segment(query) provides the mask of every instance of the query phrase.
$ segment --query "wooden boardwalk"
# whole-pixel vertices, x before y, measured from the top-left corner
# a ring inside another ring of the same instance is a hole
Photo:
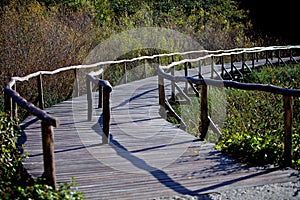
[[[78,190],[83,192],[87,199],[151,199],[164,196],[185,195],[197,195],[237,188],[291,181],[299,181],[299,174],[296,170],[287,169],[283,170],[274,168],[267,168],[243,165],[221,154],[221,152],[213,149],[214,144],[203,142],[166,121],[159,114],[157,77],[152,77],[114,87],[111,98],[111,145],[102,145],[102,131],[98,122],[101,109],[96,109],[92,121],[87,121],[87,107],[86,96],[82,96],[57,104],[45,110],[60,120],[60,126],[54,129],[56,173],[58,182],[70,181],[71,177],[75,177],[78,184]],[[29,153],[29,158],[24,161],[24,165],[33,176],[41,176],[43,169],[40,122],[33,117],[28,117],[22,125],[26,134],[25,151]]]

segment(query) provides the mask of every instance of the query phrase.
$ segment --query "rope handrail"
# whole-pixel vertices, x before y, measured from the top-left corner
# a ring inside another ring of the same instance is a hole
[[[245,83],[229,80],[216,80],[208,78],[206,79],[204,78],[200,79],[192,77],[180,76],[173,76],[164,72],[162,67],[159,67],[159,75],[163,77],[163,78],[173,82],[189,82],[198,85],[205,85],[203,84],[211,85],[217,87],[228,87],[238,89],[247,90],[251,90],[268,92],[289,96],[300,97],[300,89],[292,89],[284,88],[276,86],[269,84],[263,84]]]
[[[300,45],[296,45],[298,46],[277,46],[267,47],[251,48],[247,48],[235,49],[231,51],[226,51],[219,53],[214,53],[199,57],[192,59],[183,59],[179,61],[175,62],[173,62],[170,64],[166,66],[160,66],[164,69],[168,69],[175,66],[189,62],[195,62],[203,60],[208,58],[217,57],[228,56],[233,55],[237,55],[245,53],[255,53],[267,51],[276,50],[298,49],[300,48]]]
[[[150,56],[143,56],[131,59],[125,59],[114,61],[103,61],[91,64],[83,65],[77,65],[60,68],[52,71],[39,71],[28,75],[23,77],[12,77],[10,83],[9,81],[8,85],[11,89],[16,81],[27,81],[31,78],[36,77],[40,75],[53,75],[65,71],[79,69],[84,69],[96,67],[103,65],[119,64],[124,63],[132,62],[140,60],[153,59],[161,57],[176,56],[181,56],[198,53],[205,53],[210,54],[205,56],[199,57],[195,59],[184,59],[178,62],[174,62],[167,67],[170,67],[187,62],[195,62],[207,58],[214,56],[224,56],[233,54],[250,53],[268,51],[272,50],[295,49],[300,48],[300,45],[291,45],[287,46],[277,46],[261,47],[241,48],[237,48],[225,50],[202,50],[182,52],[169,53],[165,54],[158,54]]]
[[[283,50],[284,49],[300,49],[299,45],[291,46],[276,46],[262,47],[238,48],[223,50],[202,50],[182,52],[178,52],[162,54],[158,54],[150,56],[143,56],[135,58],[112,61],[105,61],[89,64],[69,66],[53,70],[54,71],[40,71],[32,73],[23,77],[12,77],[4,88],[5,100],[5,106],[12,116],[16,116],[16,108],[13,104],[17,104],[23,107],[42,121],[41,131],[43,136],[44,172],[47,183],[55,188],[56,180],[55,171],[53,133],[52,127],[56,127],[59,125],[59,121],[44,111],[44,105],[42,81],[42,75],[54,75],[58,73],[73,70],[75,74],[76,81],[77,97],[79,94],[77,75],[77,70],[81,69],[85,69],[114,64],[124,64],[136,61],[159,58],[163,57],[184,56],[195,54],[206,54],[203,56],[199,56],[193,59],[183,59],[165,66],[158,66],[158,73],[159,83],[165,78],[174,81],[187,81],[190,83],[205,85],[204,83],[214,84],[217,85],[221,83],[228,87],[241,87],[249,89],[253,87],[268,91],[277,91],[278,94],[282,94],[285,96],[300,96],[300,90],[294,90],[275,88],[274,86],[258,85],[247,86],[240,83],[229,81],[224,81],[220,82],[215,80],[197,79],[190,77],[179,77],[177,76],[171,77],[162,70],[171,68],[177,65],[189,62],[194,62],[209,58],[248,53],[255,53],[267,51]],[[103,127],[104,137],[102,137],[103,143],[108,143],[109,139],[110,105],[110,94],[112,90],[112,87],[108,81],[97,78],[94,76],[101,76],[104,70],[102,68],[96,72],[91,72],[86,75],[88,108],[88,120],[91,120],[92,116],[92,90],[91,83],[97,84],[99,87],[99,107],[102,106],[102,100],[100,103],[100,99],[103,98],[103,118],[104,116]],[[16,91],[16,81],[20,82],[27,81],[33,78],[37,78],[38,84],[39,98],[40,108],[29,102]],[[163,100],[160,95],[159,99],[160,105],[165,104],[165,97]],[[207,123],[211,121],[208,117],[202,119]],[[205,95],[205,86],[201,94],[201,96]],[[289,98],[285,98],[285,101],[289,102]],[[159,85],[159,91],[163,88]],[[204,102],[203,106],[207,106],[205,102]]]
[[[4,90],[4,92],[8,95],[13,98],[14,102],[15,101],[21,106],[25,108],[31,113],[48,124],[52,126],[56,127],[59,125],[59,121],[55,118],[50,115],[44,111],[37,107],[33,104],[29,102],[24,98],[19,95],[15,90],[8,88],[10,87],[5,87]]]
[[[215,125],[209,116],[208,107],[207,85],[211,85],[217,87],[233,88],[243,90],[262,91],[282,95],[284,104],[284,125],[285,129],[284,150],[284,157],[286,166],[291,166],[292,160],[292,118],[293,114],[292,99],[294,97],[300,97],[300,89],[293,89],[280,87],[270,84],[248,83],[244,83],[231,80],[218,80],[211,78],[203,78],[200,71],[198,72],[199,78],[188,76],[186,72],[184,76],[175,76],[174,72],[168,75],[170,68],[174,70],[177,65],[185,64],[193,62],[200,61],[207,58],[212,58],[218,56],[229,56],[247,53],[254,53],[273,50],[287,50],[297,48],[299,50],[300,46],[290,46],[286,47],[272,47],[253,49],[245,49],[241,51],[229,52],[217,54],[210,54],[193,59],[185,59],[171,63],[166,66],[158,66],[158,72],[159,96],[160,112],[162,112],[169,107],[165,104],[166,99],[164,79],[169,80],[173,85],[179,82],[183,82],[193,84],[196,86],[201,86],[201,116],[200,114],[201,121],[199,125],[200,135],[201,139],[205,139],[210,123],[215,132],[221,133]],[[266,52],[266,63],[273,65],[268,59],[268,55]],[[278,54],[278,64],[283,61]],[[172,90],[172,101],[174,101],[173,97],[175,86]],[[290,55],[290,60],[295,61]],[[242,60],[242,65],[244,65],[245,60]],[[212,63],[212,72],[214,69]]]

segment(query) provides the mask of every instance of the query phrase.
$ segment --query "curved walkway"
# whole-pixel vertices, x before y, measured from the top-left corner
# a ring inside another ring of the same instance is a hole
[[[274,168],[266,168],[242,165],[227,157],[222,155],[221,152],[213,149],[213,144],[203,142],[166,121],[159,116],[157,77],[152,77],[114,87],[111,99],[111,145],[102,145],[101,128],[98,123],[100,110],[95,111],[92,121],[87,121],[86,104],[86,96],[82,96],[58,104],[45,110],[60,120],[60,127],[54,129],[55,133],[55,155],[57,182],[70,181],[74,176],[78,184],[78,190],[84,192],[87,199],[151,199],[162,196],[191,195],[197,195],[233,189],[276,183],[295,181],[299,181],[299,172],[289,169],[282,170]],[[41,140],[40,129],[40,122],[30,116],[22,125],[26,134],[25,151],[29,153],[29,158],[25,160],[24,165],[33,176],[41,176],[43,169]]]

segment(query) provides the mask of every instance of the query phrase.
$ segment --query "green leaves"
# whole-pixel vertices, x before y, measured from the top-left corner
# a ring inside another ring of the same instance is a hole
[[[56,190],[49,186],[44,184],[38,179],[33,181],[26,175],[22,173],[22,166],[21,162],[24,157],[19,155],[18,150],[16,147],[16,139],[18,135],[20,129],[16,122],[11,120],[10,116],[6,113],[0,112],[0,180],[0,195],[1,199],[5,200],[18,199],[33,199],[38,200],[42,199],[49,200],[61,199],[72,200],[85,199],[82,193],[76,190],[77,183],[73,177],[71,183],[67,183],[67,182],[59,184],[58,189]]]
[[[18,149],[17,151],[15,142],[19,129],[16,123],[10,119],[10,116],[5,113],[0,113],[0,156],[0,174],[1,180],[8,180],[12,177],[14,176],[17,171],[17,169],[22,158],[18,155]]]
[[[270,164],[281,165],[283,161],[284,121],[284,114],[282,96],[264,92],[245,91],[228,89],[227,96],[227,100],[229,105],[227,111],[227,118],[223,130],[224,137],[220,139],[216,145],[216,149],[221,149],[230,155],[244,162],[254,163],[260,165]],[[268,84],[274,84],[281,87],[295,88],[299,88],[300,78],[299,74],[300,70],[299,65],[293,65],[281,67],[265,67],[244,77],[247,82],[254,82]],[[300,169],[300,119],[300,98],[294,98],[294,103],[293,108],[294,112],[293,125],[293,168]]]

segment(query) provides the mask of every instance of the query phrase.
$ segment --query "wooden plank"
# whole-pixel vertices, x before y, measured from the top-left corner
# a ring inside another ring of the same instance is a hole
[[[110,132],[112,136],[110,145],[102,145],[102,127],[97,123],[103,109],[94,109],[91,121],[87,120],[87,101],[85,95],[58,104],[45,110],[60,121],[60,126],[54,129],[54,147],[56,176],[57,183],[71,180],[71,177],[75,177],[78,184],[78,190],[84,192],[87,199],[148,199],[156,197],[189,194],[193,195],[211,192],[219,192],[224,190],[279,182],[298,181],[297,172],[293,170],[283,170],[267,169],[251,166],[243,165],[234,161],[213,148],[214,144],[199,141],[193,136],[177,128],[162,118],[159,113],[157,77],[151,77],[146,79],[129,83],[115,87],[111,97],[111,123]],[[23,162],[31,174],[38,176],[43,172],[43,160],[40,127],[40,121],[30,117],[23,124],[27,124],[25,131],[27,139],[25,146],[25,152],[29,152],[31,156]],[[166,87],[166,94],[171,94],[171,87]],[[97,98],[98,93],[94,93],[92,98]],[[96,101],[93,108],[97,108]]]

